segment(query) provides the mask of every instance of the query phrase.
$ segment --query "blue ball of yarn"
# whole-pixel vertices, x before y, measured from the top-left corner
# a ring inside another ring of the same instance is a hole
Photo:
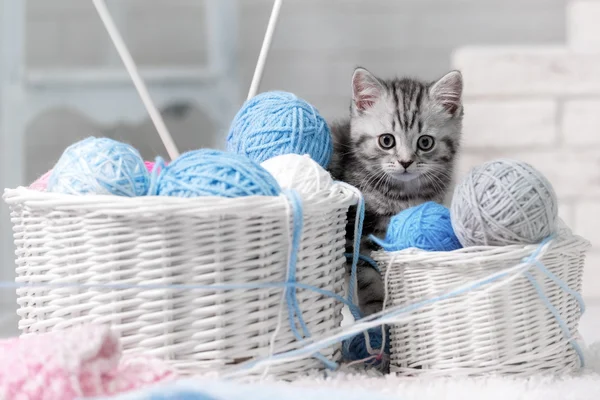
[[[312,105],[291,93],[279,91],[273,91],[259,94],[245,103],[235,117],[231,125],[227,140],[227,150],[235,153],[242,154],[259,163],[279,155],[288,154],[307,154],[322,167],[327,168],[333,151],[331,133],[325,120]]]
[[[216,196],[233,198],[237,197],[257,195],[268,196],[278,196],[281,190],[277,182],[263,167],[247,158],[240,155],[211,149],[200,149],[183,154],[163,169],[159,177],[155,188],[152,192],[159,195],[181,197]]]
[[[376,367],[385,366],[390,354],[390,343],[389,326],[384,328],[385,334],[385,346],[381,327],[375,327],[368,330],[368,335],[371,348],[374,352],[370,353],[366,345],[366,338],[364,333],[360,333],[353,337],[342,342],[342,356],[344,361],[349,362],[364,360],[364,364]],[[384,350],[381,357],[379,356],[382,345]]]
[[[449,209],[444,206],[434,202],[428,202],[403,210],[398,214],[391,218],[384,241],[372,235],[371,239],[386,251],[397,251],[409,248],[417,248],[429,251],[450,251],[458,249],[462,247],[452,228]]]
[[[68,147],[63,153],[58,162],[53,169],[48,182],[47,191],[77,195],[108,194],[131,197],[147,195],[149,185],[149,174],[142,158],[137,150],[130,145],[107,138],[100,138],[90,137]]]

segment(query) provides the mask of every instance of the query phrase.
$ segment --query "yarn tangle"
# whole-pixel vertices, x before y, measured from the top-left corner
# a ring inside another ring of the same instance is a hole
[[[342,356],[344,361],[349,362],[361,362],[365,365],[370,365],[382,369],[387,369],[389,362],[389,356],[391,351],[389,333],[389,327],[385,326],[383,330],[386,333],[384,338],[381,327],[377,327],[371,328],[367,331],[356,335],[349,339],[342,341]]]
[[[245,157],[232,153],[209,149],[201,149],[184,153],[167,166],[162,166],[154,169],[151,193],[163,196],[186,197],[211,196],[229,197],[229,198],[255,195],[268,196],[277,196],[281,191],[277,182],[264,168]]]
[[[409,248],[417,248],[429,251],[450,251],[458,249],[462,247],[452,228],[449,209],[444,206],[434,202],[427,202],[422,204],[406,209],[391,218],[384,241],[372,235],[369,237],[386,251],[398,251]]]
[[[527,163],[513,160],[501,159],[473,168],[456,188],[451,206],[451,217],[454,230],[463,246],[475,246],[479,245],[500,246],[515,244],[531,244],[538,243],[555,232],[558,224],[558,207],[556,195],[551,184],[542,174]]]
[[[149,187],[149,174],[138,151],[131,146],[108,138],[100,138],[90,137],[68,147],[63,153],[58,162],[53,169],[48,181],[47,191],[77,195],[115,195],[132,197],[146,195]]]
[[[331,133],[325,120],[312,105],[291,93],[279,91],[261,93],[247,101],[239,111],[232,122],[227,139],[227,150],[235,153],[242,154],[259,163],[282,154],[307,154],[320,165],[324,168],[328,166],[333,152]]]

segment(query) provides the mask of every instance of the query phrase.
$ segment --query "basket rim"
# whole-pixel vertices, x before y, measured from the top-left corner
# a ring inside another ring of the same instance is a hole
[[[53,208],[68,208],[72,207],[97,209],[126,210],[133,213],[138,209],[159,208],[164,211],[203,207],[211,211],[244,211],[250,214],[258,209],[286,207],[288,198],[283,194],[276,196],[248,196],[233,198],[228,198],[216,196],[208,196],[189,198],[162,196],[146,196],[132,197],[105,195],[78,196],[60,193],[44,192],[21,186],[14,189],[8,188],[4,189],[3,199],[9,206],[26,203],[28,207],[44,209]],[[358,196],[350,189],[341,185],[335,185],[326,196],[321,193],[313,195],[302,195],[302,200],[305,206],[309,208],[328,204],[332,207],[347,207],[358,204]]]
[[[507,259],[520,258],[528,256],[539,247],[539,243],[535,244],[518,244],[503,246],[475,246],[462,248],[450,251],[428,251],[416,248],[410,248],[392,252],[387,252],[383,250],[374,251],[371,256],[375,261],[383,263],[398,262],[409,262],[413,263],[434,261],[446,264],[456,264],[452,266],[455,267],[467,261],[475,261],[497,259]],[[552,252],[567,248],[567,247],[576,248],[580,251],[586,251],[591,247],[591,243],[586,239],[581,236],[574,234],[567,234],[559,237],[547,251]]]

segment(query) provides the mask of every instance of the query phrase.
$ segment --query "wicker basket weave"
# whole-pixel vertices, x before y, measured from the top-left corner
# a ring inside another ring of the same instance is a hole
[[[566,373],[579,369],[581,363],[575,345],[569,339],[575,340],[582,310],[575,294],[581,291],[585,252],[590,244],[581,237],[563,232],[562,236],[552,241],[539,257],[544,267],[567,285],[573,292],[569,294],[533,264],[528,270],[543,294],[561,317],[572,337],[567,339],[559,323],[530,280],[522,273],[509,283],[484,293],[483,286],[459,296],[435,302],[425,306],[414,313],[409,322],[391,325],[391,348],[390,371],[410,375],[466,375],[499,374],[529,375],[539,373]],[[413,249],[390,253],[378,252],[372,254],[387,276],[388,306],[405,306],[449,292],[458,287],[517,265],[539,248],[535,245],[522,246],[514,245],[502,247],[471,247],[449,252],[429,252]]]
[[[17,281],[23,283],[113,284],[215,284],[280,283],[286,280],[291,214],[285,197],[205,198],[186,199],[165,197],[126,198],[111,196],[80,197],[40,192],[19,188],[5,191],[4,198],[11,208],[16,248]],[[125,352],[152,355],[168,360],[182,373],[229,370],[232,366],[252,358],[269,356],[270,342],[279,320],[283,287],[222,291],[125,288],[121,290],[109,290],[105,288],[43,287],[24,287],[17,290],[20,320],[19,327],[25,334],[65,328],[86,322],[109,323],[121,337]],[[345,188],[337,186],[328,196],[303,200],[304,223],[297,261],[297,281],[342,295],[344,282],[344,252],[346,215],[349,207],[357,202],[355,195]],[[308,290],[298,290],[297,298],[304,319],[313,338],[318,339],[340,325],[342,304],[333,299]],[[268,371],[274,375],[289,376],[323,366],[315,359],[309,358],[274,367]],[[282,310],[283,320],[274,345],[275,353],[299,347],[288,324],[286,311]],[[337,347],[322,351],[323,356],[335,359],[339,353]]]

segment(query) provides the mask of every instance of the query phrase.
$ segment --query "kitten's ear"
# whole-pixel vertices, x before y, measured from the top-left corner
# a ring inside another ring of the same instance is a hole
[[[373,106],[383,93],[383,87],[381,83],[377,78],[364,68],[356,68],[352,78],[353,104],[355,109],[361,112],[366,110]]]
[[[430,89],[430,95],[433,100],[443,106],[449,114],[454,116],[461,107],[463,86],[462,74],[458,71],[451,71],[437,81],[433,83]]]

